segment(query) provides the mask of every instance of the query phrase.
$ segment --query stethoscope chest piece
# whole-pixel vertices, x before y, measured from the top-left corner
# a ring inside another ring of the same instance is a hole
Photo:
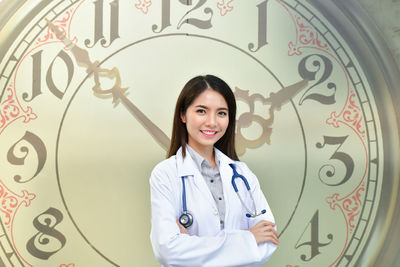
[[[188,212],[184,212],[179,218],[179,220],[180,224],[186,228],[187,228],[192,225],[193,221],[193,216],[189,213]]]

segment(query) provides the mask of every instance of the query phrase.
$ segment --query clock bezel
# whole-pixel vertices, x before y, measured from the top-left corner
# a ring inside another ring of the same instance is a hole
[[[400,84],[400,72],[388,48],[376,27],[367,14],[355,0],[340,0],[331,2],[322,0],[308,0],[318,11],[322,13],[351,46],[355,55],[362,66],[367,66],[364,70],[368,74],[367,78],[372,88],[380,88],[379,92],[373,91],[375,100],[379,107],[378,113],[383,130],[384,156],[386,160],[384,164],[384,172],[385,182],[382,186],[381,197],[373,228],[366,244],[356,264],[362,266],[378,262],[382,263],[400,261],[400,242],[394,238],[387,239],[387,235],[400,236],[400,228],[395,226],[400,222],[400,208],[400,197],[398,193],[400,189],[399,177],[400,169],[394,164],[400,160],[399,137],[399,131],[400,119],[399,112],[393,108],[400,105],[400,93],[396,84]],[[35,5],[34,9],[22,8],[28,0],[10,1],[4,0],[0,5],[0,10],[7,11],[7,16],[0,16],[0,32],[4,32],[5,28],[10,20],[13,20],[13,25],[18,25],[8,32],[0,46],[0,60],[3,60],[6,50],[19,33],[29,22],[27,14],[48,5],[51,1],[43,0]],[[391,105],[384,105],[389,99],[391,99]],[[11,16],[16,12],[16,16]]]
[[[394,237],[400,235],[400,215],[400,199],[399,195],[400,187],[400,169],[396,164],[400,159],[399,137],[400,113],[393,108],[400,105],[400,71],[389,49],[376,25],[359,3],[354,0],[325,1],[321,0],[308,0],[312,5],[328,19],[331,24],[350,45],[352,50],[367,76],[375,101],[379,107],[378,112],[381,125],[384,150],[384,164],[383,179],[386,180],[382,184],[381,197],[372,230],[367,242],[355,266],[375,266],[376,262],[384,266],[392,266],[392,264],[400,262],[400,241]],[[391,105],[387,105],[387,101],[391,101]],[[387,238],[388,234],[394,238]],[[379,87],[379,91],[373,89]]]

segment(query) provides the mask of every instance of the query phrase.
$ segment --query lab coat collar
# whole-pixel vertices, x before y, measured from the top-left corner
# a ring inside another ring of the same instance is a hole
[[[178,174],[179,178],[183,176],[193,176],[199,172],[194,161],[191,157],[189,153],[186,152],[186,154],[185,158],[183,158],[182,151],[182,147],[180,147],[176,153]],[[226,166],[230,168],[228,164],[233,163],[235,162],[227,156],[222,152],[216,148],[213,149],[215,149],[215,153],[216,159],[220,161],[220,173],[222,174],[223,170]]]
[[[194,161],[188,152],[183,159],[182,151],[182,147],[176,152],[177,164],[178,178],[180,179],[182,176],[191,177],[193,178],[193,182],[196,186],[202,193],[205,198],[214,210],[216,213],[217,209],[216,204],[210,191],[207,185]],[[230,178],[233,172],[229,164],[235,162],[223,153],[219,150],[215,148],[215,152],[216,160],[219,160],[220,162],[219,170],[224,190],[223,189],[226,206],[225,217],[229,215],[229,201],[227,191],[230,185]]]

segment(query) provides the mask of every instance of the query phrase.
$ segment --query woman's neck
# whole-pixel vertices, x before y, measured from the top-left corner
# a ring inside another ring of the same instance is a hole
[[[197,147],[190,144],[189,144],[192,149],[194,150],[201,156],[214,168],[216,167],[215,157],[215,153],[214,148],[213,146],[200,149]]]

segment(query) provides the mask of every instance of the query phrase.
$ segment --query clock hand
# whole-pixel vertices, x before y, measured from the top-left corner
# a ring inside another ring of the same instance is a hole
[[[274,120],[275,110],[280,110],[282,106],[283,105],[287,103],[298,93],[307,86],[308,82],[309,81],[305,79],[303,80],[298,82],[294,84],[284,87],[277,92],[276,93],[272,92],[271,92],[269,97],[263,101],[265,102],[263,103],[270,103],[271,105],[269,111],[270,118],[266,121],[267,123],[267,127],[271,126]],[[270,138],[271,132],[270,133],[268,139]]]
[[[89,57],[88,51],[81,48],[76,45],[63,34],[52,22],[47,19],[46,20],[47,24],[50,29],[65,45],[67,49],[71,51],[76,60],[77,64],[82,67],[86,67],[88,72],[93,71],[97,68],[98,62],[95,64],[97,62],[92,63]]]
[[[98,94],[113,94],[113,103],[117,103],[118,99],[120,99],[124,105],[141,123],[160,144],[165,150],[169,149],[170,140],[166,134],[156,125],[127,98],[125,94],[127,88],[121,88],[121,80],[119,70],[115,67],[111,69],[98,68],[99,61],[91,62],[88,51],[79,47],[66,37],[53,23],[46,19],[48,25],[50,29],[66,46],[72,53],[75,58],[78,65],[86,68],[88,73],[93,73],[95,84],[93,91]],[[115,84],[111,89],[105,90],[102,89],[100,80],[100,76],[105,76],[109,78],[115,79]]]
[[[255,94],[249,95],[249,91],[236,88],[234,93],[237,98],[246,102],[249,106],[250,110],[240,115],[237,120],[236,143],[236,149],[238,154],[240,155],[244,154],[247,148],[256,148],[265,143],[270,144],[270,138],[272,133],[272,129],[271,127],[274,121],[275,110],[279,110],[283,105],[287,103],[309,83],[306,79],[281,89],[275,93],[270,93],[270,97],[266,98],[260,94]],[[241,129],[249,127],[254,122],[258,124],[262,127],[262,132],[258,138],[250,140],[243,135]],[[259,115],[254,114],[255,104],[256,100],[264,104],[270,104],[269,113],[269,118],[265,119]]]
[[[282,105],[286,104],[288,102],[301,90],[307,86],[308,82],[308,80],[303,80],[301,81],[296,83],[289,86],[283,88],[277,92],[275,94],[274,92],[270,93],[270,95],[266,100],[265,98],[265,103],[270,103],[271,105],[271,109],[280,109]]]

